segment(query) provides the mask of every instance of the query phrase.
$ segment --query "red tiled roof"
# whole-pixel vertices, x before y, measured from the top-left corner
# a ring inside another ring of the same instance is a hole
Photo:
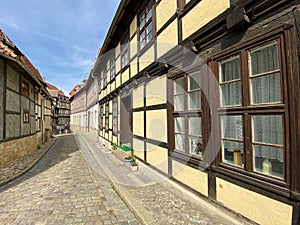
[[[58,90],[56,91],[60,90],[55,86],[47,82],[46,83],[46,87],[51,90]]]
[[[16,58],[17,56],[17,54],[15,52],[15,45],[6,35],[6,33],[5,35],[1,29],[0,30],[0,53],[4,54],[11,57]]]
[[[21,54],[20,60],[21,62],[30,73],[43,83],[45,83],[45,81],[40,74],[38,70],[38,69],[35,68],[26,56],[22,55]]]
[[[61,95],[66,96],[62,90],[59,90],[58,94]]]

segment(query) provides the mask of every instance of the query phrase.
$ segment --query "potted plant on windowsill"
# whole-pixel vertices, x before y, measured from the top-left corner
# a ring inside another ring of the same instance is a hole
[[[129,155],[125,157],[124,160],[126,166],[130,166],[132,161],[132,157]]]
[[[138,164],[135,158],[131,161],[131,171],[137,171],[138,169]]]

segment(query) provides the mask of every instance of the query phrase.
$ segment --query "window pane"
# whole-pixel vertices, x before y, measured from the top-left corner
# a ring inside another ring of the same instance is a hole
[[[239,56],[238,56],[231,58],[222,62],[221,63],[221,82],[224,82],[233,80],[240,79],[240,60]]]
[[[176,117],[175,120],[175,132],[178,133],[185,133],[185,127],[184,118],[180,117]]]
[[[189,140],[189,144],[190,154],[194,154],[197,155],[202,156],[203,146],[203,142],[201,137],[190,137]]]
[[[274,176],[281,178],[284,178],[284,150],[279,148],[267,146],[254,145],[254,155],[255,155],[254,159],[255,171],[258,172],[269,175]]]
[[[271,74],[269,75],[256,77],[251,79],[252,89],[252,102],[255,104],[265,103],[272,102],[280,102],[281,100],[281,93],[280,78],[280,74],[278,73],[274,73],[276,74]]]
[[[254,75],[280,69],[279,68],[278,46],[277,42],[262,47],[254,50],[250,52],[251,62],[251,75]]]
[[[222,138],[226,138],[239,140],[243,140],[242,129],[242,116],[222,116]]]
[[[185,135],[183,135],[175,134],[175,149],[184,151],[185,149],[185,143],[184,145],[185,139]]]
[[[190,117],[189,120],[189,135],[197,136],[201,136],[202,134],[201,117]]]
[[[184,93],[184,78],[178,78],[180,79],[176,79],[174,82],[174,94],[177,95],[175,94],[180,94]]]
[[[222,151],[223,158],[223,162],[224,162],[238,166],[242,166],[244,165],[243,148],[243,143],[231,141],[223,141],[222,145],[223,153]]]
[[[143,28],[145,24],[145,15],[143,12],[140,17],[140,28]]]
[[[283,131],[282,116],[280,115],[273,115],[267,116],[263,115],[265,116],[254,116],[252,117],[253,121],[253,141],[256,142],[271,144],[283,145]]]
[[[188,76],[188,91],[192,91],[195,90],[200,89],[200,75],[198,74],[192,74]]]
[[[193,110],[200,109],[201,107],[201,95],[200,91],[196,91],[196,92],[189,93],[188,96],[189,96],[188,99],[188,108],[189,110]]]
[[[152,23],[150,23],[147,27],[147,42],[148,42],[152,40]]]
[[[174,111],[184,111],[184,95],[176,95],[178,96],[174,96]]]
[[[221,87],[222,93],[221,98],[223,107],[224,106],[228,106],[241,105],[241,95],[240,86],[240,82],[232,82],[234,83],[222,84]]]
[[[152,11],[150,3],[147,7],[146,12],[147,12],[146,21],[146,22],[150,20],[152,17]]]

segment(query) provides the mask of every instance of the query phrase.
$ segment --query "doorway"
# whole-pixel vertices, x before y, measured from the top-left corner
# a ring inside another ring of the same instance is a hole
[[[131,146],[132,122],[132,95],[130,94],[123,97],[121,97],[120,106],[120,143],[123,144],[130,146]]]

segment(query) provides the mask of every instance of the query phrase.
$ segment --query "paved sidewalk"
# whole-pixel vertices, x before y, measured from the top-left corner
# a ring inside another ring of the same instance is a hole
[[[88,163],[95,173],[108,179],[113,187],[139,220],[139,224],[160,224],[164,225],[169,224],[220,224],[224,225],[243,224],[251,224],[243,219],[229,213],[221,208],[210,204],[198,196],[191,193],[174,182],[167,179],[163,176],[154,171],[144,164],[140,163],[139,171],[135,172],[131,172],[130,167],[126,167],[124,163],[117,157],[115,151],[112,155],[110,150],[106,148],[93,137],[87,133],[76,133],[80,148],[87,147],[89,152],[81,152],[85,156]]]

